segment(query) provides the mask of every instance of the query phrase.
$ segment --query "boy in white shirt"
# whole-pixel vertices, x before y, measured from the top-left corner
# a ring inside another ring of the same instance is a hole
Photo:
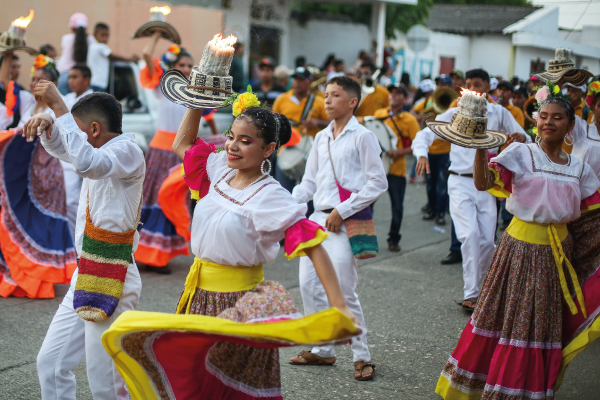
[[[107,44],[109,39],[109,27],[104,23],[97,23],[94,32],[94,36],[95,42],[89,46],[87,56],[87,65],[90,67],[92,75],[90,87],[96,92],[99,91],[106,92],[109,84],[110,68],[110,61],[128,61],[136,63],[139,61],[139,57],[135,55],[131,57],[126,57],[114,54]]]
[[[138,222],[145,168],[144,156],[132,134],[121,134],[122,112],[120,103],[111,95],[103,93],[92,93],[74,105],[70,113],[55,85],[50,82],[41,80],[35,87],[34,95],[43,98],[58,118],[54,121],[48,114],[37,114],[25,124],[23,132],[29,139],[41,134],[41,143],[49,154],[72,164],[76,172],[84,178],[77,217],[75,244],[81,269],[84,261],[89,265],[89,260],[95,260],[99,273],[109,270],[106,263],[115,261],[95,256],[97,249],[111,249],[110,244],[102,242],[92,250],[84,242],[84,230],[87,239],[89,228],[93,232],[108,231],[113,235],[132,235],[133,250],[131,254],[135,251],[139,237],[135,228]],[[83,321],[74,310],[74,300],[80,299],[81,287],[75,288],[79,277],[96,277],[75,271],[70,288],[55,314],[37,358],[37,368],[43,399],[76,399],[75,370],[85,354],[86,358],[88,380],[94,400],[127,400],[129,396],[123,380],[116,369],[112,360],[103,348],[101,337],[119,315],[136,307],[141,291],[141,280],[132,255],[124,258],[129,264],[126,269],[117,271],[123,284],[122,294],[114,298],[116,308],[106,314],[109,318],[99,322]],[[85,292],[91,297],[95,295],[102,296],[101,289],[94,292]],[[82,247],[93,253],[82,252]]]
[[[71,92],[64,96],[64,101],[69,110],[70,110],[77,101],[84,96],[85,96],[94,92],[90,87],[91,81],[91,69],[86,65],[77,64],[71,68],[69,72],[69,76],[68,85]]]
[[[334,265],[346,302],[363,327],[365,323],[361,306],[355,290],[357,285],[357,261],[353,254],[345,227],[344,220],[369,206],[388,190],[387,178],[380,157],[381,149],[375,135],[360,124],[353,115],[360,101],[361,89],[358,83],[346,76],[332,78],[327,84],[325,105],[327,116],[333,120],[328,127],[318,133],[308,158],[305,173],[301,183],[294,188],[292,195],[299,203],[314,202],[315,212],[310,219],[326,227],[329,237],[323,244]],[[325,292],[310,261],[302,259],[300,263],[300,285],[306,315],[329,308]],[[354,377],[358,380],[373,380],[374,367],[364,334],[351,341],[355,368]],[[292,365],[332,365],[336,359],[333,345],[314,347],[310,352],[304,351],[289,361]],[[330,159],[329,146],[337,179],[343,188],[353,193],[346,201],[341,201]]]

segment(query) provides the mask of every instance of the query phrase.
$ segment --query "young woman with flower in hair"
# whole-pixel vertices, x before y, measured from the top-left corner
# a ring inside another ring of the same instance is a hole
[[[74,226],[69,226],[67,215],[67,200],[74,197],[78,198],[79,193],[70,193],[67,189],[66,180],[70,178],[69,173],[58,160],[48,154],[37,138],[30,142],[14,132],[4,145],[0,158],[0,192],[1,196],[0,227],[0,297],[14,296],[36,298],[54,298],[54,283],[68,284],[77,265],[72,236]],[[42,79],[57,84],[58,74],[51,58],[39,54],[34,61],[30,86],[32,93],[36,84]],[[35,99],[31,93],[22,91],[19,100],[25,105],[16,133],[34,114],[47,113],[54,117],[54,113],[41,98]],[[7,77],[3,68],[0,79],[5,86]]]
[[[513,143],[489,163],[486,150],[477,150],[474,169],[474,183],[478,190],[507,198],[506,208],[515,216],[501,239],[488,272],[472,317],[467,325],[438,382],[436,392],[446,399],[552,399],[564,376],[565,368],[571,360],[600,334],[600,326],[593,324],[582,329],[575,340],[567,339],[568,320],[574,317],[586,320],[598,311],[598,291],[593,302],[582,291],[583,278],[570,262],[577,247],[566,225],[600,206],[600,182],[590,166],[576,156],[567,154],[562,148],[564,140],[576,123],[573,105],[550,83],[540,92],[536,142],[531,144]]]
[[[142,52],[146,65],[140,72],[140,80],[141,86],[152,91],[158,100],[157,131],[146,154],[146,177],[144,183],[144,204],[141,221],[143,225],[140,231],[140,241],[135,256],[137,261],[147,265],[147,269],[162,274],[172,273],[167,265],[170,260],[180,255],[189,255],[188,245],[189,237],[189,215],[185,218],[177,218],[168,214],[167,208],[189,208],[189,195],[168,196],[169,200],[178,203],[169,207],[159,200],[160,188],[180,161],[171,149],[178,128],[187,109],[183,106],[168,101],[164,96],[159,86],[162,75],[169,69],[179,69],[188,78],[194,65],[193,55],[177,45],[171,45],[160,60],[152,57],[160,34],[154,34]],[[204,115],[205,119],[214,125],[214,111],[208,110]]]
[[[320,225],[305,218],[307,204],[300,204],[270,176],[270,155],[291,139],[291,126],[287,118],[260,106],[254,93],[243,93],[233,105],[236,120],[227,132],[224,150],[217,152],[214,146],[197,137],[202,110],[188,110],[183,119],[173,145],[173,152],[182,160],[186,184],[200,199],[195,209],[192,224],[191,248],[196,257],[185,282],[185,288],[177,306],[177,315],[135,312],[115,322],[105,337],[105,345],[131,388],[136,387],[135,398],[270,399],[282,399],[281,392],[278,347],[291,346],[301,343],[333,343],[358,333],[353,324],[358,322],[345,303],[332,263],[321,244],[328,236]],[[332,306],[338,308],[302,318],[288,292],[279,283],[264,280],[263,265],[274,262],[284,237],[286,258],[307,256],[312,260]],[[143,322],[134,329],[129,323],[133,318]],[[114,333],[122,339],[112,340]]]

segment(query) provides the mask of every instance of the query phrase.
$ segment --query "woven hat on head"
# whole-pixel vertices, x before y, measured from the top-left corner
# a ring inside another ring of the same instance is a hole
[[[580,86],[586,83],[593,75],[592,73],[586,70],[576,68],[574,63],[571,58],[571,50],[563,48],[558,48],[555,52],[555,59],[549,61],[549,67],[547,71],[531,74],[544,82],[549,80],[555,85],[560,79],[564,77],[563,83],[570,82],[577,86]]]
[[[193,109],[220,108],[224,107],[224,102],[233,94],[232,89],[232,76],[212,76],[200,73],[197,66],[192,69],[189,80],[181,71],[175,69],[169,70],[162,76],[160,85],[162,91],[166,98],[175,103],[183,105],[188,108]]]
[[[465,104],[465,95],[459,100],[457,112],[453,116],[450,123],[435,121],[426,121],[427,125],[435,134],[448,141],[462,147],[482,149],[488,149],[500,146],[506,142],[507,136],[502,132],[487,130],[487,102],[481,101],[476,104],[472,102]]]
[[[181,39],[179,34],[172,25],[166,22],[160,21],[149,21],[141,26],[135,33],[132,38],[133,39],[139,38],[148,37],[152,36],[155,32],[159,32],[162,38],[163,38],[179,45],[181,44]]]

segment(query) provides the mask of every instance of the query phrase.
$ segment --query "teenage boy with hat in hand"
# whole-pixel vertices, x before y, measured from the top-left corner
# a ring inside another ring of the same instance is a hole
[[[389,151],[387,155],[393,159],[393,163],[387,176],[388,186],[388,192],[390,197],[392,210],[392,216],[390,229],[387,240],[389,252],[399,252],[401,249],[399,243],[401,239],[400,229],[403,217],[403,204],[405,195],[406,183],[406,161],[405,156],[413,153],[410,145],[420,128],[417,120],[413,115],[402,110],[408,99],[408,91],[402,86],[389,85],[387,89],[389,92],[389,107],[378,109],[374,114],[373,118],[382,120],[398,137],[397,148]]]
[[[353,254],[344,222],[348,218],[372,204],[387,190],[387,182],[380,156],[381,149],[376,136],[359,123],[354,115],[361,96],[361,88],[355,80],[346,76],[333,78],[327,83],[325,105],[328,117],[333,120],[325,129],[318,133],[307,160],[307,165],[302,181],[291,194],[300,204],[313,200],[315,211],[309,218],[326,228],[330,236],[322,243],[333,263],[347,304],[364,328],[365,324],[362,308],[355,290],[357,285],[357,260]],[[300,284],[305,314],[315,313],[329,307],[325,292],[319,280],[311,261],[300,260]],[[354,376],[356,380],[369,380],[373,378],[374,367],[364,334],[352,340],[352,348],[355,367]],[[333,365],[336,359],[333,345],[315,347],[310,351],[303,351],[289,361],[292,365]],[[350,198],[341,202],[336,180],[342,188],[352,192]]]
[[[448,185],[448,191],[450,199],[450,212],[461,247],[463,268],[464,296],[461,304],[465,309],[474,310],[481,285],[491,262],[495,249],[494,241],[497,216],[495,197],[486,192],[479,192],[475,187],[473,180],[473,161],[476,150],[462,147],[452,144],[450,152],[450,161]],[[487,130],[509,132],[509,143],[513,141],[523,142],[532,141],[520,125],[514,119],[508,110],[501,106],[489,102],[488,97],[487,112]],[[413,153],[418,160],[416,171],[420,175],[430,171],[427,155],[429,147],[438,136],[428,127],[418,133],[412,145]],[[488,93],[490,89],[490,79],[488,73],[481,69],[475,69],[466,72],[466,89],[480,93]],[[454,107],[437,116],[435,120],[449,123],[458,109]]]

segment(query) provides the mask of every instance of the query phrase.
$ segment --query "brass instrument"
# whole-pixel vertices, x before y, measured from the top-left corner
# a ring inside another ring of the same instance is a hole
[[[437,89],[431,97],[432,101],[431,105],[423,110],[421,114],[426,117],[422,122],[421,127],[424,128],[425,126],[425,120],[434,120],[436,116],[443,113],[449,109],[452,104],[459,96],[457,92],[453,88],[449,87],[444,87]]]
[[[523,111],[525,119],[525,128],[526,130],[536,126],[536,122],[533,117],[533,112],[536,111],[537,101],[533,95],[523,104]]]

